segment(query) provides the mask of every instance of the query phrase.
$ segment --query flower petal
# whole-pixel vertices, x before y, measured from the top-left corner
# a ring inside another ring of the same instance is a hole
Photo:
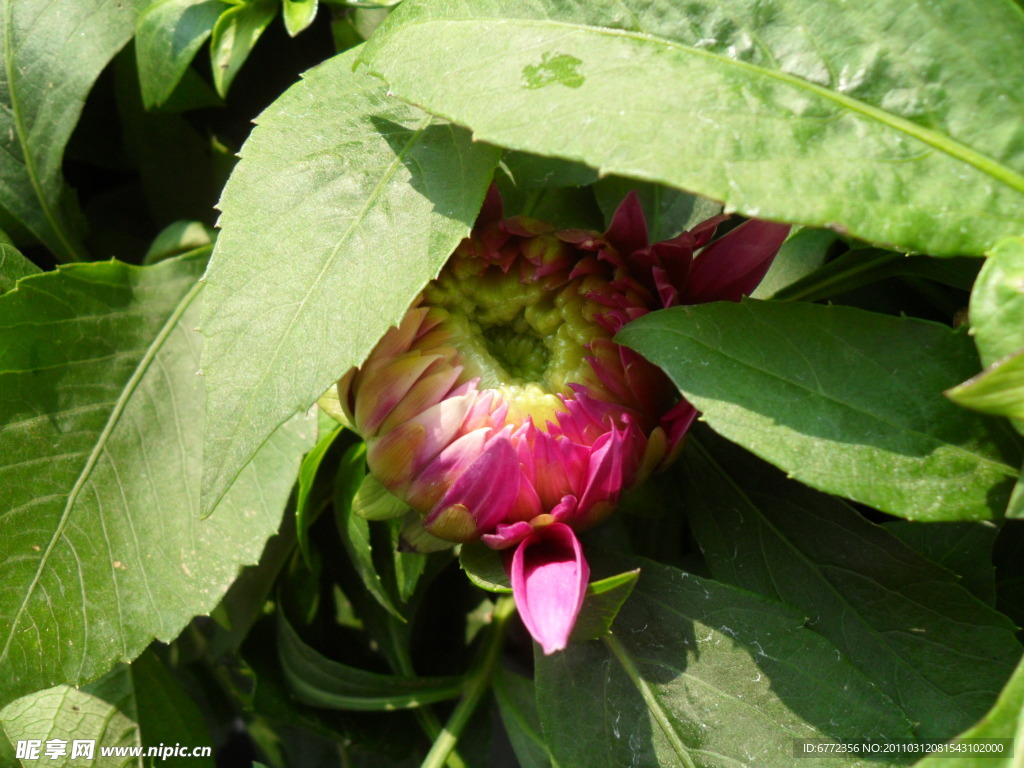
[[[524,623],[530,633],[548,655],[565,648],[583,602],[589,574],[589,567],[583,555],[581,546],[571,528],[561,523],[552,523],[523,540],[516,549],[512,559],[510,575],[515,602]]]
[[[461,473],[424,521],[424,528],[431,534],[447,540],[466,541],[476,538],[483,532],[493,530],[497,523],[503,520],[518,497],[521,471],[516,453],[506,435],[499,435],[490,441],[479,456]]]
[[[760,283],[789,232],[789,225],[752,219],[747,221],[706,247],[694,260],[689,279],[683,298],[683,304],[701,303],[721,300],[738,301],[742,296],[747,295]]]

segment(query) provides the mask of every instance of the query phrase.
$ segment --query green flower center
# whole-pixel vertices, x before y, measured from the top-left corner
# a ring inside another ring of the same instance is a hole
[[[507,373],[510,379],[517,379],[523,382],[534,382],[543,380],[551,362],[551,352],[545,343],[544,339],[529,326],[525,318],[525,313],[520,312],[509,325],[499,325],[480,329],[486,350]]]
[[[449,335],[448,342],[458,350],[467,377],[480,377],[480,389],[498,390],[509,405],[509,419],[517,422],[529,414],[539,426],[555,419],[554,414],[565,409],[557,395],[569,395],[569,383],[586,384],[594,375],[586,358],[589,353],[586,345],[597,337],[610,335],[606,330],[585,316],[590,302],[579,294],[578,288],[573,282],[556,290],[545,290],[537,284],[521,283],[514,269],[505,275],[495,267],[480,273],[456,273],[448,269],[425,290],[423,304],[443,310],[442,325]]]

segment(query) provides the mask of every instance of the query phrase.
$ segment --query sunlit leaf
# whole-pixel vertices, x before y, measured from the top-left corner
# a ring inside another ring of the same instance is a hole
[[[312,429],[300,418],[279,430],[208,519],[200,519],[198,504],[205,398],[199,368],[199,277],[206,260],[193,254],[143,269],[113,262],[73,266],[21,280],[17,289],[0,296],[0,512],[4,532],[0,547],[0,704],[56,683],[79,684],[99,677],[117,661],[136,657],[154,637],[169,642],[193,616],[210,611],[236,576],[239,565],[255,562],[266,540],[278,526],[302,454],[311,443]]]
[[[1021,462],[1020,447],[1008,426],[955,407],[941,392],[975,372],[978,363],[967,335],[927,321],[887,316],[846,307],[748,300],[738,304],[724,302],[675,308],[647,315],[626,327],[617,338],[663,367],[712,428],[805,483],[903,517],[922,520],[973,520],[1001,517]]]
[[[268,436],[295,412],[303,412],[350,367],[360,364],[388,327],[396,323],[428,280],[432,279],[474,220],[497,159],[497,149],[472,143],[467,132],[439,122],[391,98],[375,78],[351,73],[352,55],[340,56],[310,72],[262,114],[220,202],[222,229],[208,273],[203,326],[209,410],[203,504],[208,511]]]
[[[404,1],[369,42],[361,59],[403,99],[471,128],[477,138],[510,148],[579,161],[602,171],[659,182],[703,194],[747,215],[839,229],[868,240],[941,255],[980,254],[1002,237],[1019,234],[1024,222],[1024,57],[1018,56],[1024,29],[1020,8],[1007,0],[878,0],[869,4],[796,0],[696,0],[682,6],[670,0],[579,0],[524,3],[513,0]]]

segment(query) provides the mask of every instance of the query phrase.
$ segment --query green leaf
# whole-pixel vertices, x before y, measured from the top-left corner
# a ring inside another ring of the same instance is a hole
[[[39,739],[43,741],[41,756],[46,765],[65,766],[143,765],[143,758],[109,762],[101,757],[99,747],[143,748],[143,757],[150,748],[160,750],[164,747],[185,746],[189,751],[188,764],[203,768],[211,768],[214,764],[210,735],[197,704],[151,651],[137,659],[131,666],[121,664],[102,678],[80,689],[65,685],[34,693],[16,700],[0,711],[0,722],[11,740]],[[80,756],[70,760],[75,740],[95,740],[94,760],[85,763]],[[66,741],[64,758],[49,759],[45,757],[46,742],[52,739]],[[190,754],[196,748],[210,750],[208,755]],[[157,752],[156,759],[168,759]]]
[[[493,690],[503,724],[521,768],[547,768],[552,765],[552,760],[543,736],[535,698],[535,685],[531,680],[500,666],[493,680]]]
[[[365,443],[358,443],[350,448],[341,459],[335,481],[333,498],[334,514],[342,543],[367,592],[394,617],[402,622],[407,621],[382,581],[374,561],[369,522],[354,514],[353,501],[365,474]]]
[[[689,446],[683,466],[686,482],[681,483],[687,514],[713,577],[790,605],[810,618],[809,627],[832,642],[848,660],[900,707],[922,741],[946,740],[971,724],[987,710],[1022,652],[1011,621],[967,592],[953,574],[922,558],[881,527],[870,523],[842,502],[788,481],[749,457],[715,444],[710,452],[701,446]]]
[[[158,0],[141,12],[136,27],[135,48],[142,99],[146,109],[152,109],[167,101],[181,80],[196,53],[211,33],[225,5],[221,0]]]
[[[388,327],[397,323],[424,285],[435,276],[456,245],[470,230],[497,161],[497,149],[472,143],[468,132],[438,122],[396,100],[389,100],[378,80],[351,72],[353,56],[346,54],[314,69],[263,113],[222,196],[221,234],[209,269],[204,327],[209,419],[206,448],[208,470],[203,483],[203,505],[208,510],[270,433],[294,413],[303,412],[350,367],[360,364]]]
[[[86,256],[80,238],[80,217],[74,197],[65,184],[61,170],[64,149],[82,111],[83,104],[96,78],[134,32],[137,9],[145,0],[76,0],[72,3],[54,3],[49,0],[0,0],[0,145],[0,206],[63,261],[83,260]]]
[[[569,187],[593,184],[599,178],[596,170],[587,166],[567,161],[520,152],[510,151],[502,153],[501,166],[519,190],[532,190],[555,187]]]
[[[885,523],[884,528],[927,559],[946,568],[959,576],[961,584],[978,598],[991,605],[996,603],[995,572],[993,561],[993,547],[1000,528],[989,520],[970,523],[921,523],[910,521],[897,520]]]
[[[164,228],[157,236],[146,253],[143,260],[147,266],[177,255],[208,246],[212,249],[212,244],[216,238],[216,231],[200,221],[179,220]]]
[[[989,366],[1024,347],[1024,237],[1016,237],[1001,242],[993,249],[980,272],[971,297],[970,310],[971,332],[975,339],[983,365]]]
[[[502,563],[501,554],[478,541],[465,544],[461,546],[459,556],[459,565],[474,584],[482,589],[495,593],[504,594],[511,594],[512,590],[510,579]]]
[[[1006,517],[1014,519],[1024,519],[1024,468],[1022,468],[1021,476],[1016,484],[1006,511]]]
[[[409,510],[409,505],[404,502],[389,491],[371,474],[365,474],[351,502],[352,512],[363,519],[370,521],[403,518]]]
[[[723,207],[717,202],[658,184],[646,183],[630,179],[612,176],[600,180],[593,188],[605,218],[606,226],[610,224],[616,210],[630,191],[636,191],[644,212],[648,230],[649,241],[653,243],[673,238],[705,220],[721,213]]]
[[[746,765],[761,768],[792,768],[795,738],[823,738],[888,741],[910,739],[909,724],[890,700],[856,670],[828,641],[805,627],[804,615],[759,596],[646,560],[614,559],[613,570],[641,567],[639,583],[604,641],[569,646],[563,653],[536,657],[537,702],[544,731],[554,759],[561,765],[618,768],[627,765],[700,767]],[[827,760],[798,762],[812,766],[888,765],[885,761],[870,763],[830,756]]]
[[[668,0],[585,1],[522,3],[511,0],[416,0],[401,4],[367,44],[361,59],[403,99],[471,128],[478,139],[509,148],[583,162],[601,171],[653,181],[700,193],[746,215],[845,230],[860,238],[940,255],[981,254],[1001,238],[1021,232],[1024,218],[1024,59],[1017,55],[1024,32],[1022,9],[1004,0],[947,0],[940,4],[885,0],[866,5],[796,0],[696,0],[683,6]],[[443,58],[424,54],[441,49]]]
[[[912,256],[890,251],[872,248],[858,248],[846,252],[807,275],[775,292],[771,297],[778,300],[817,301],[895,276],[908,276],[923,277],[966,290],[970,289],[979,268],[979,261],[971,257],[939,259],[922,256]]]
[[[262,33],[277,14],[278,6],[276,0],[246,0],[222,12],[213,27],[211,39],[211,60],[214,84],[219,97],[225,98],[231,83],[248,57]]]
[[[197,489],[202,465],[204,390],[199,370],[198,279],[206,260],[188,256],[143,268],[110,262],[73,266],[23,279],[15,290],[0,296],[0,349],[4,350],[0,389],[0,515],[5,532],[0,547],[0,704],[56,683],[79,684],[97,678],[119,660],[135,658],[153,638],[170,641],[194,615],[211,611],[237,574],[238,565],[254,562],[279,523],[302,454],[312,442],[311,430],[300,418],[279,430],[210,517],[200,520]]]
[[[585,598],[571,636],[571,642],[585,642],[589,640],[598,639],[609,633],[612,625],[623,605],[633,591],[640,573],[638,568],[630,571],[589,583],[586,591]]]
[[[974,726],[958,736],[954,743],[975,739],[1009,739],[1014,754],[998,757],[993,753],[979,753],[975,756],[961,756],[954,752],[930,756],[915,764],[915,768],[1019,768],[1021,761],[1020,749],[1024,735],[1024,661],[1022,661],[1006,685],[992,709]]]
[[[20,253],[14,246],[6,242],[0,242],[0,294],[12,290],[19,279],[40,272],[40,268]]]
[[[764,278],[751,295],[755,298],[777,298],[779,292],[817,272],[827,260],[828,254],[838,239],[838,234],[828,230],[803,228],[791,233],[777,254]]]
[[[300,466],[298,478],[298,490],[296,506],[296,527],[298,544],[305,560],[309,564],[308,530],[322,510],[312,508],[311,495],[318,471],[326,454],[344,429],[339,424],[335,429],[323,435],[311,451],[304,457]]]
[[[959,409],[942,396],[942,391],[971,374],[976,367],[975,353],[966,335],[927,321],[882,315],[846,307],[747,300],[740,304],[725,302],[675,308],[646,315],[625,328],[616,338],[663,368],[713,429],[814,488],[841,495],[899,516],[921,520],[973,520],[1002,516],[1021,461],[1019,444],[1004,424]]]
[[[278,631],[279,654],[282,669],[289,686],[300,701],[317,706],[348,710],[378,711],[412,708],[457,697],[462,691],[464,680],[456,677],[406,677],[374,673],[332,661],[304,643],[282,614],[279,614]]]
[[[1024,346],[1018,352],[994,363],[981,373],[947,392],[948,397],[960,405],[983,413],[1006,417],[1018,421],[1024,430]]]
[[[282,0],[283,4],[282,10],[285,26],[289,35],[293,37],[306,29],[313,21],[316,15],[318,7],[318,0]]]

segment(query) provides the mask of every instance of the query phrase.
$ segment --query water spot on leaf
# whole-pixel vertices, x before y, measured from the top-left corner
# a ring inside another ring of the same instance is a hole
[[[539,64],[524,66],[522,73],[522,86],[531,89],[538,89],[553,84],[558,83],[571,88],[579,88],[585,81],[585,77],[577,71],[582,62],[579,58],[566,54],[557,54],[549,52],[543,54]]]

